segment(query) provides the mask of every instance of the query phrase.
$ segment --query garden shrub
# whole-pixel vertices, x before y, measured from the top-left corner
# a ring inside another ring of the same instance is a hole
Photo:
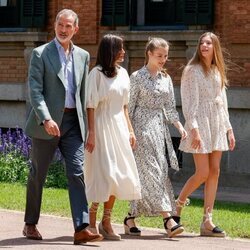
[[[28,170],[27,165],[27,161],[21,155],[17,155],[12,153],[8,153],[4,155],[0,153],[0,182],[11,182],[11,183],[15,182],[26,183],[27,181]]]
[[[8,183],[19,182],[25,185],[27,182],[28,174],[31,161],[30,162],[31,142],[30,138],[25,135],[21,129],[17,128],[14,130],[8,129],[5,134],[0,127],[0,182],[10,182]],[[66,188],[67,184],[65,174],[63,158],[59,150],[57,150],[52,164],[49,169],[47,178],[45,184],[46,187]]]
[[[61,161],[57,162],[54,162],[50,165],[47,177],[45,184],[45,187],[64,188],[68,187],[67,186],[67,180],[65,174],[65,168],[63,162],[59,162]]]

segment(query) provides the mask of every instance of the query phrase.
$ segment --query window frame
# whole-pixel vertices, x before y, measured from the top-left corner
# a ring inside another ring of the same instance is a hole
[[[180,15],[179,11],[175,11],[175,23],[166,24],[158,25],[145,25],[146,21],[145,14],[146,16],[145,2],[150,0],[144,0],[144,23],[139,25],[138,24],[138,17],[137,13],[138,7],[138,1],[132,0],[102,0],[103,7],[102,12],[101,25],[114,27],[119,26],[128,26],[132,30],[185,30],[189,28],[189,25],[213,25],[214,7],[214,0],[180,0],[183,4],[180,8],[183,14],[183,23],[177,22],[177,13]],[[116,6],[119,1],[120,6],[119,13],[117,10],[117,6]],[[109,11],[105,12],[105,6],[109,7]],[[196,8],[190,9],[193,5]]]
[[[0,30],[10,30],[32,28],[42,28],[45,26],[46,22],[47,0],[16,0],[16,6],[0,6]],[[11,16],[13,18],[5,18]],[[1,12],[3,13],[1,16]]]

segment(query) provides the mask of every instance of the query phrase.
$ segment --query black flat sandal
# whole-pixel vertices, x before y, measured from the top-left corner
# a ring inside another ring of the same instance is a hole
[[[173,220],[178,224],[180,224],[180,219],[182,218],[179,216],[174,215],[176,216],[172,216]]]
[[[127,215],[124,219],[124,226],[125,234],[135,236],[141,236],[141,230],[135,226],[134,227],[130,227],[127,225],[127,221],[131,219],[135,219],[135,217],[131,216],[128,212],[128,217]]]
[[[173,217],[171,216],[163,219],[164,225],[164,227],[167,232],[169,238],[171,238],[178,234],[181,234],[184,230],[183,226],[179,224],[176,225],[169,229],[167,226],[168,221],[171,219],[173,219]]]

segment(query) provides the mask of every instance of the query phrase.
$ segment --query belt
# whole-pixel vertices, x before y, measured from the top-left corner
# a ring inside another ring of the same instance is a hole
[[[64,113],[75,112],[76,112],[76,108],[64,108]]]

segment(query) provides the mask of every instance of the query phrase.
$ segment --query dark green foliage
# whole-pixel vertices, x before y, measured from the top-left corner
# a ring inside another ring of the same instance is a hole
[[[11,183],[18,182],[23,184],[27,184],[29,169],[31,162],[30,158],[31,146],[31,140],[23,133],[21,129],[17,128],[13,130],[14,129],[8,129],[5,134],[0,127],[0,182],[4,182]],[[66,188],[67,186],[63,161],[63,158],[59,150],[57,150],[52,164],[49,169],[47,178],[45,184],[46,187],[62,188]]]
[[[27,161],[24,157],[20,156],[11,153],[5,154],[7,155],[0,154],[0,182],[5,182],[10,183],[18,182],[26,185],[28,176],[29,169]],[[67,182],[65,174],[64,165],[62,161],[60,161],[52,163],[49,169],[47,178],[45,183],[45,187],[62,188],[66,188],[67,186]]]
[[[27,182],[27,175],[28,171],[27,162],[24,158],[25,157],[12,153],[8,153],[4,155],[0,153],[0,182],[10,182],[8,183],[18,182],[23,183],[23,184]]]
[[[49,169],[47,177],[45,184],[45,187],[62,188],[66,188],[67,186],[67,182],[65,172],[64,164],[61,162],[55,162],[53,163],[52,163]]]

